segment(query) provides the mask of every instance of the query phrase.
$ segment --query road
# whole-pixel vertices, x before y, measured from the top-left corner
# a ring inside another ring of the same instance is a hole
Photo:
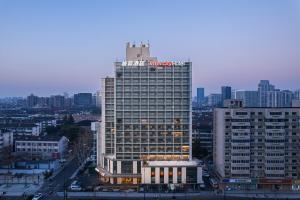
[[[77,158],[75,158],[73,157],[63,168],[59,173],[52,178],[52,181],[46,181],[42,187],[40,188],[38,192],[45,194],[44,198],[42,199],[53,200],[57,199],[56,194],[56,192],[59,192],[64,191],[64,188],[70,185],[71,181],[70,178],[79,166]]]

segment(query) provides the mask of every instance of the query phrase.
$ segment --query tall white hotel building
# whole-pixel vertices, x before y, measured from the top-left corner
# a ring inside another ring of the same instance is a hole
[[[191,97],[192,67],[191,62],[160,62],[154,57],[150,57],[149,44],[143,44],[137,46],[127,43],[126,52],[126,60],[122,62],[115,62],[115,76],[102,78],[102,116],[101,129],[98,139],[98,170],[103,180],[112,184],[197,184],[202,183],[202,169],[195,160],[192,160],[191,147],[191,126],[192,122],[191,115]]]

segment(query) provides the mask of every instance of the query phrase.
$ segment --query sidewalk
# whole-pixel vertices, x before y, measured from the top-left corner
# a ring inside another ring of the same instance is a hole
[[[42,185],[28,184],[11,184],[7,186],[6,184],[0,186],[0,192],[4,192],[6,193],[5,196],[20,196],[24,194],[24,191],[26,195],[34,194],[41,186]]]
[[[150,198],[153,199],[159,198],[162,199],[162,198],[167,199],[171,199],[176,196],[176,199],[192,199],[204,197],[208,197],[212,195],[214,195],[210,192],[204,191],[200,193],[153,193],[149,193],[129,192],[68,192],[67,194],[69,198],[74,198],[91,199],[97,197],[105,198],[110,199],[140,199],[144,197],[144,194],[146,199]],[[62,192],[58,192],[57,195],[63,198],[64,194],[65,193]]]
[[[271,191],[255,190],[251,191],[225,191],[225,193],[218,194],[218,196],[235,197],[240,197],[255,198],[274,199],[300,199],[300,191]]]

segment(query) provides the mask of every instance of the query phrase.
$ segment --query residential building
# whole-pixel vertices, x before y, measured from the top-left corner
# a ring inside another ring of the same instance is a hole
[[[32,108],[36,106],[37,106],[38,102],[38,96],[36,96],[32,94],[29,96],[28,96],[26,101],[27,107]]]
[[[299,100],[300,100],[300,89],[295,91],[294,92],[294,99]]]
[[[35,136],[39,136],[42,130],[41,127],[42,126],[38,123],[11,123],[7,124],[0,124],[0,128],[6,129],[12,132],[13,132],[14,135],[20,135]]]
[[[126,60],[122,62],[115,62],[115,74],[114,78],[106,78],[102,80],[102,113],[101,136],[98,138],[103,146],[98,150],[103,154],[99,156],[98,165],[98,170],[103,180],[115,184],[137,184],[141,183],[149,185],[155,185],[175,183],[190,184],[192,185],[202,183],[202,170],[197,161],[192,160],[191,149],[191,62],[160,62],[155,58],[150,56],[148,44],[142,44],[139,46],[128,44],[126,50]]]
[[[50,106],[53,108],[64,108],[65,104],[65,97],[61,95],[54,95],[50,96]]]
[[[13,133],[11,131],[4,129],[0,129],[0,149],[4,147],[11,146],[13,145]]]
[[[26,153],[29,157],[36,158],[47,159],[52,158],[57,159],[62,158],[67,149],[69,140],[64,136],[60,137],[48,136],[39,137],[33,136],[22,136],[20,137],[16,137],[15,140],[15,152],[21,153],[19,152]]]
[[[91,129],[93,136],[93,142],[91,154],[91,158],[94,164],[96,164],[97,160],[97,138],[99,134],[100,136],[100,122],[96,121],[98,122],[91,122]]]
[[[220,94],[211,94],[209,95],[208,96],[208,106],[213,106],[211,107],[220,106],[222,103],[222,95]]]
[[[96,93],[96,107],[101,108],[101,91],[98,90]]]
[[[235,99],[242,100],[243,102],[244,107],[258,107],[259,103],[258,96],[258,92],[256,91],[237,90],[236,92],[235,90],[235,95],[236,95]]]
[[[300,107],[296,108],[246,108],[234,106],[214,109],[214,154],[214,165],[216,174],[220,177],[220,189],[232,188],[245,189],[263,189],[290,190],[300,177],[299,141],[300,135]]]
[[[205,99],[204,88],[197,88],[197,105],[199,106],[203,104]]]
[[[221,88],[222,102],[227,99],[231,99],[232,97],[231,98],[232,92],[231,87],[229,86],[222,86]]]
[[[92,106],[93,102],[93,97],[92,93],[77,93],[79,94],[74,94],[74,105],[77,106],[87,107]]]
[[[279,89],[272,91],[268,91],[267,94],[267,103],[266,107],[291,107],[292,105],[293,95],[294,95],[292,91],[286,90],[277,90]]]
[[[258,106],[261,107],[266,107],[267,105],[267,92],[272,91],[273,91],[275,90],[275,86],[270,84],[268,80],[261,80],[259,84],[258,85]]]

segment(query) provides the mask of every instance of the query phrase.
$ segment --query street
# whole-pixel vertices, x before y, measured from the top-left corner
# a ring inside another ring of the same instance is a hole
[[[49,200],[56,199],[58,198],[55,198],[57,192],[64,191],[64,188],[68,187],[68,184],[69,186],[71,182],[70,178],[79,166],[78,161],[76,157],[74,157],[65,165],[61,171],[50,180],[45,181],[44,185],[37,191],[40,192],[45,195],[43,198]]]

